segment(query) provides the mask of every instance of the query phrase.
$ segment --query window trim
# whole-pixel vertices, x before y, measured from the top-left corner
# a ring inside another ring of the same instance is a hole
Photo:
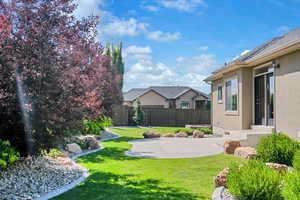
[[[217,84],[217,100],[219,104],[222,104],[223,102],[224,95],[223,88],[223,84],[219,84],[218,86]],[[221,88],[221,99],[219,99],[219,88]]]
[[[225,102],[224,107],[225,105],[225,111],[227,115],[238,115],[239,109],[239,79],[238,75],[234,75],[236,76],[233,76],[229,78],[225,79],[224,87],[225,91]],[[237,80],[237,109],[235,110],[227,110],[226,106],[227,104],[227,94],[226,83],[230,81],[232,81],[233,80]]]
[[[191,107],[191,106],[190,102],[186,101],[181,101],[180,104],[180,108],[183,109],[190,109]],[[188,105],[188,107],[187,108],[183,108],[182,105],[184,103]]]

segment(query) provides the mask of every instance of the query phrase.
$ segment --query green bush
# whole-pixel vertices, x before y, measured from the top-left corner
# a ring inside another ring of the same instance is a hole
[[[205,134],[209,134],[209,135],[213,134],[212,129],[210,128],[197,128],[197,130],[199,130],[203,132]]]
[[[258,156],[262,161],[266,162],[270,162],[284,164],[291,166],[293,161],[294,153],[298,150],[300,146],[298,142],[290,138],[286,135],[281,133],[274,133],[270,135],[263,137],[260,141],[257,146],[257,150]]]
[[[141,106],[141,104],[139,100],[138,99],[135,103],[133,110],[134,111],[133,120],[138,126],[143,124],[144,122],[145,113],[144,112]]]
[[[99,124],[103,130],[106,128],[107,128],[113,125],[113,122],[111,118],[110,117],[102,116],[101,118],[100,116],[100,120]]]
[[[285,179],[285,181],[283,185],[282,194],[285,200],[300,200],[300,173],[299,171],[295,171],[292,173],[288,173]]]
[[[83,124],[84,134],[88,134],[99,135],[102,133],[103,129],[100,123],[96,121],[87,120],[83,120]]]
[[[76,143],[82,148],[80,149],[85,150],[89,148],[89,145],[87,141],[84,140],[80,140]]]
[[[42,155],[47,156],[53,158],[61,157],[65,157],[65,154],[58,149],[52,148],[54,149],[46,150],[42,150]]]
[[[294,154],[293,161],[293,166],[295,170],[300,171],[300,150],[299,150]]]
[[[189,128],[179,128],[175,130],[174,133],[178,133],[182,132],[188,134],[188,135],[192,135],[194,130]]]
[[[267,166],[263,163],[255,160],[251,160],[242,166],[234,165],[230,168],[227,185],[230,193],[234,195],[240,199],[247,200],[277,200],[281,199],[281,190],[280,186],[281,182],[281,177],[280,173],[279,173]]]
[[[0,168],[2,168],[4,169],[8,167],[8,165],[10,165],[12,164],[20,158],[20,154],[12,147],[9,141],[4,141],[0,140]]]

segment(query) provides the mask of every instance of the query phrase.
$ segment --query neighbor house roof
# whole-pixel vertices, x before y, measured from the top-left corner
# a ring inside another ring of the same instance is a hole
[[[236,69],[237,67],[238,66],[243,67],[247,67],[247,63],[248,64],[265,56],[265,57],[271,54],[276,52],[276,50],[279,51],[292,46],[293,45],[300,43],[300,27],[299,27],[295,29],[282,36],[278,37],[276,37],[268,41],[249,52],[241,56],[224,66],[214,72],[212,76],[208,77],[205,81],[209,81],[213,80],[216,76],[225,71],[230,71],[230,69]]]
[[[150,91],[153,91],[157,93],[163,97],[167,99],[175,99],[179,97],[184,94],[190,90],[192,90],[201,95],[207,98],[209,98],[209,96],[208,95],[204,93],[193,89],[189,87],[183,86],[152,86],[148,88],[134,88],[123,94],[124,101],[133,101],[137,98]]]

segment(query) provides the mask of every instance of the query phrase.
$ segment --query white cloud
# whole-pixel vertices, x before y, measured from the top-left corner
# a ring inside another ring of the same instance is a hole
[[[277,30],[277,32],[284,33],[286,33],[290,31],[290,27],[286,26],[280,26]]]
[[[178,57],[176,60],[180,66],[185,69],[189,72],[198,73],[205,75],[209,74],[216,66],[216,59],[214,55],[210,54],[203,54],[189,58],[182,57]]]
[[[190,12],[196,10],[198,6],[208,7],[207,6],[207,4],[202,0],[161,0],[160,3],[163,6],[167,8],[173,8],[181,11]]]
[[[103,27],[101,32],[108,35],[119,36],[137,36],[141,33],[145,32],[147,29],[148,24],[139,22],[136,19],[132,18],[128,19],[130,20],[125,20],[117,18],[114,18],[112,22],[107,24]]]
[[[132,45],[128,47],[123,50],[123,57],[125,58],[125,62],[127,62],[129,60],[148,60],[152,58],[150,57],[152,56],[148,55],[152,53],[152,49],[148,46],[144,46],[146,47]]]
[[[205,51],[209,49],[209,47],[207,46],[200,46],[195,48],[198,50]]]
[[[156,41],[165,42],[169,42],[179,40],[181,37],[181,33],[177,32],[173,33],[167,32],[158,31],[155,31],[151,32],[147,32],[146,35],[148,39]]]
[[[130,88],[143,87],[147,87],[155,85],[160,85],[165,86],[176,85],[189,86],[206,92],[210,92],[209,87],[203,80],[210,74],[210,72],[216,69],[215,55],[203,54],[191,58],[187,57],[178,57],[176,60],[177,64],[173,66],[169,66],[161,62],[154,62],[152,58],[144,60],[144,59],[139,60],[134,64],[127,68],[125,75],[125,90],[129,90]]]
[[[144,9],[145,9],[152,12],[156,12],[159,11],[160,8],[156,6],[152,5],[143,5],[142,3],[141,8]]]
[[[105,0],[75,0],[74,3],[78,5],[77,9],[75,11],[75,16],[78,17],[85,17],[93,15],[100,16],[102,16],[106,13],[100,8],[105,4]]]

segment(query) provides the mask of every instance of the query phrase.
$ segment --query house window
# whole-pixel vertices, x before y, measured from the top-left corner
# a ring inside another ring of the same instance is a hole
[[[222,86],[218,86],[218,102],[221,103],[223,99],[223,93]]]
[[[235,78],[228,81],[226,81],[226,111],[237,111],[238,105],[238,80],[239,79]]]
[[[182,103],[181,101],[181,107],[180,105],[181,109],[189,109],[190,107],[190,103],[188,102],[183,101]]]

